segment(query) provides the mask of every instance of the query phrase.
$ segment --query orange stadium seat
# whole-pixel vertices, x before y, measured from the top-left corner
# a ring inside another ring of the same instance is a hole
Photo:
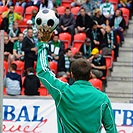
[[[50,70],[54,72],[56,75],[57,73],[57,63],[52,61],[50,61],[49,64]]]
[[[84,33],[78,33],[74,35],[74,40],[72,45],[74,46],[72,47],[75,47],[79,50],[81,46],[84,42],[86,38],[86,34]]]
[[[75,47],[73,47],[71,48],[72,54],[73,55],[75,55],[78,51],[79,53],[79,49]]]
[[[102,91],[102,81],[100,79],[94,78],[95,79],[90,79],[89,82],[92,83],[93,86],[101,91]]]
[[[38,7],[34,6],[31,6],[27,7],[25,11],[24,18],[29,19],[31,19],[32,13],[33,10],[37,10],[38,12]]]
[[[14,61],[11,63],[15,63],[17,65],[17,69],[16,72],[22,76],[22,75],[24,72],[24,62],[19,60]]]
[[[64,14],[65,14],[65,7],[64,6],[60,6],[56,8],[57,12],[60,16]]]
[[[76,6],[76,7],[71,8],[71,12],[74,16],[76,20],[80,7]]]
[[[65,49],[69,47],[70,47],[71,42],[71,38],[72,38],[71,34],[70,34],[66,32],[62,33],[59,34],[59,39],[64,42],[65,48]]]
[[[21,6],[15,6],[14,12],[15,12],[21,15],[22,16],[23,16],[24,10],[25,9]]]
[[[0,6],[0,15],[4,12],[8,10],[8,7],[6,6]]]

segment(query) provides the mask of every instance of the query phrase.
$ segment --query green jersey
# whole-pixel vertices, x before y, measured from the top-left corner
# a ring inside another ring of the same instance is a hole
[[[47,89],[52,96],[55,101],[55,103],[57,111],[58,129],[58,133],[100,133],[103,125],[107,133],[117,133],[116,127],[113,116],[112,109],[110,102],[106,94],[100,91],[93,87],[91,83],[87,81],[81,80],[76,81],[73,85],[68,85],[70,84],[61,81],[55,77],[54,73],[50,70],[48,65],[47,50],[47,44],[43,43],[38,44],[40,45],[38,50],[37,71],[37,75],[41,81]]]

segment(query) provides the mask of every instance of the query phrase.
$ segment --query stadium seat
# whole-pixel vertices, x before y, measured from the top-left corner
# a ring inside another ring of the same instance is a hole
[[[22,86],[21,95],[25,95],[24,90],[25,90],[23,86],[25,78],[25,76],[21,78],[22,80]]]
[[[123,15],[123,16],[126,22],[126,26],[128,26],[129,22],[129,19],[130,13],[129,9],[125,8],[118,8],[122,11]]]
[[[111,2],[114,6],[114,11],[116,11],[119,0],[109,0],[109,2]]]
[[[18,21],[18,24],[21,31],[22,33],[27,27],[27,22],[28,20],[27,19],[23,19],[23,21],[22,22]]]
[[[81,46],[84,42],[86,38],[86,34],[84,33],[78,33],[74,35],[74,40],[72,45],[74,46],[72,47],[75,47],[79,50]]]
[[[56,8],[57,12],[60,16],[64,14],[65,14],[65,7],[64,6],[60,6]]]
[[[38,12],[38,7],[34,6],[31,6],[27,7],[25,11],[24,18],[29,19],[31,19],[32,12],[33,10],[37,10]]]
[[[54,72],[56,75],[57,73],[57,63],[52,61],[50,61],[49,64],[50,70]]]
[[[76,6],[76,7],[71,8],[71,12],[74,16],[76,20],[80,7]]]
[[[116,38],[117,44],[120,44],[120,39],[119,35],[116,35]]]
[[[0,6],[0,15],[4,12],[8,10],[8,7],[6,6]]]
[[[17,65],[17,69],[16,72],[22,76],[22,75],[24,72],[24,62],[19,60],[14,61],[11,63],[15,63]]]
[[[71,38],[72,38],[71,34],[70,34],[66,32],[62,33],[59,34],[59,39],[64,42],[65,48],[65,49],[69,47],[70,47],[71,42]]]
[[[42,83],[41,81],[40,83],[41,85],[38,91],[40,94],[40,96],[47,96],[48,94],[48,92],[46,88]]]
[[[75,55],[78,51],[79,53],[79,49],[75,47],[73,47],[71,48],[72,54],[73,55]]]
[[[102,81],[100,79],[94,78],[95,79],[90,79],[89,81],[93,86],[101,91],[102,91]]]
[[[4,61],[4,77],[8,71],[8,62],[6,61]]]
[[[68,82],[68,80],[67,79],[63,77],[61,77],[57,78],[64,82]]]
[[[15,6],[14,12],[15,12],[21,15],[22,16],[23,16],[24,10],[25,9],[21,6]]]
[[[70,7],[70,5],[72,1],[70,0],[62,0],[61,4],[62,2],[62,6],[66,7]]]

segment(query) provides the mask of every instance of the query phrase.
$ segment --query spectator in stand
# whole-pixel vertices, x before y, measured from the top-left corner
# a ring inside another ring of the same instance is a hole
[[[10,72],[7,73],[5,78],[4,79],[4,85],[6,88],[6,93],[9,95],[13,96],[17,95],[21,95],[22,83],[21,76],[20,75],[16,73],[17,67],[18,66],[14,63],[13,62],[10,66]]]
[[[62,53],[59,57],[57,67],[57,72],[58,70],[57,76],[59,77],[70,78],[70,60],[72,56],[72,52],[70,48],[67,48],[64,53]]]
[[[109,25],[109,21],[108,20],[101,12],[99,8],[98,8],[94,10],[94,13],[93,20],[98,22],[98,23],[97,27],[100,28],[101,31],[104,36],[105,32],[106,25]]]
[[[91,53],[91,54],[93,57],[91,64],[92,70],[92,74],[96,76],[95,77],[100,79],[104,76],[106,76],[106,62],[105,58],[101,55],[99,54],[99,50],[96,48],[94,48]]]
[[[132,0],[119,0],[118,8],[120,8],[124,7],[129,9],[130,11],[131,7]]]
[[[20,32],[21,34],[21,31],[19,27],[18,26],[18,22],[14,21],[13,24],[13,28],[9,31],[8,35],[9,33],[9,38],[11,42],[14,42],[18,40],[18,36]]]
[[[4,37],[4,60],[7,60],[8,62],[8,66],[10,67],[11,62],[14,61],[13,51],[13,47],[14,43],[9,40],[9,36],[7,35],[5,36]]]
[[[25,10],[26,6],[26,0],[16,0],[16,6],[22,6]]]
[[[49,43],[49,54],[48,55],[49,59],[53,61],[54,59],[54,61],[58,61],[59,57],[60,54],[64,53],[64,48],[65,50],[64,45],[64,43],[63,42],[59,40],[59,38],[58,34],[56,34],[53,36],[53,40],[49,41],[48,45]]]
[[[112,29],[116,32],[116,34],[120,36],[120,39],[122,45],[124,42],[124,37],[123,33],[126,27],[126,23],[124,17],[123,19],[122,11],[118,9],[117,9],[115,13],[115,14],[111,20],[110,25]]]
[[[80,48],[80,50],[79,50],[85,58],[88,58],[86,59],[90,58],[91,54],[91,42],[90,38],[86,38],[85,41]]]
[[[99,50],[100,49],[104,46],[102,46],[103,44],[103,35],[101,31],[98,27],[97,25],[98,25],[97,21],[93,21],[92,24],[92,28],[88,31],[87,38],[88,36],[91,40],[91,49],[95,48],[96,46]]]
[[[31,6],[35,6],[39,7],[39,6],[41,2],[41,0],[27,0],[27,2],[26,7]]]
[[[65,14],[60,17],[59,25],[57,29],[58,33],[65,32],[69,32],[72,36],[73,38],[74,35],[75,21],[74,15],[72,14],[69,7],[66,7],[65,12]]]
[[[54,6],[53,5],[52,0],[42,0],[39,6],[39,11],[44,9],[47,8],[49,9],[53,9]]]
[[[83,4],[82,4],[81,8],[84,8],[86,12],[89,16],[92,16],[93,15],[93,11],[96,7],[97,9],[97,6],[94,1],[89,0],[85,0],[87,1]]]
[[[24,56],[25,68],[24,66],[25,70],[24,76],[28,75],[27,74],[26,70],[28,69],[26,68],[33,67],[34,67],[34,61],[36,60],[37,48],[35,46],[35,42],[33,36],[33,29],[31,28],[29,28],[27,32],[27,36],[25,36],[22,42],[22,51],[26,52],[25,53]]]
[[[1,0],[0,2],[0,6],[9,6],[13,4],[12,0]]]
[[[92,20],[90,16],[86,14],[86,12],[85,8],[82,7],[80,10],[80,13],[77,17],[76,22],[76,26],[75,30],[76,34],[78,32],[86,32],[84,33],[88,34],[88,30],[91,28],[91,24]]]
[[[110,20],[114,14],[114,8],[113,4],[108,1],[110,0],[106,0],[100,5],[100,9],[102,13],[106,18]]]
[[[24,37],[23,33],[19,33],[19,35],[18,39],[14,44],[13,50],[13,54],[15,58],[15,60],[19,60],[24,61],[24,51],[22,51],[22,42]]]
[[[24,18],[20,15],[14,12],[14,4],[11,4],[9,7],[8,11],[6,11],[2,13],[2,17],[4,22],[4,25],[2,25],[3,29],[7,32],[7,31],[12,29],[13,27],[13,22],[17,20],[18,20],[22,21],[23,19]]]
[[[85,0],[73,0],[75,1],[71,3],[71,7],[81,6],[87,1]]]
[[[31,28],[33,29],[33,37],[36,38],[37,36],[38,31],[36,27],[33,26],[33,24],[32,20],[28,20],[27,23],[27,27],[23,32],[24,36],[27,36],[28,29]]]
[[[38,12],[38,11],[34,9],[33,11],[32,9],[32,15],[31,19],[33,23],[34,28],[35,26],[35,19],[36,15]]]
[[[40,93],[39,94],[38,90],[40,86],[40,82],[38,78],[34,73],[35,71],[33,67],[31,67],[27,69],[27,75],[25,79],[24,78],[24,82],[23,86],[25,90],[24,91],[25,95],[29,95],[30,96],[35,95],[39,95]]]

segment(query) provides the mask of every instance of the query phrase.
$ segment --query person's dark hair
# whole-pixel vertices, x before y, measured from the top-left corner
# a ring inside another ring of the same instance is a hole
[[[71,8],[70,7],[66,7],[65,10],[66,12],[67,9],[71,10]]]
[[[84,56],[80,53],[82,52],[76,52],[74,56],[72,57],[75,59],[84,58]]]
[[[34,73],[35,71],[36,70],[32,67],[28,68],[27,67],[27,72]]]
[[[64,53],[68,53],[68,51],[71,51],[71,48],[66,48],[68,49],[65,49]]]
[[[59,34],[54,34],[54,36],[58,36],[59,38]]]
[[[83,9],[85,12],[86,10],[83,6],[82,8],[81,6],[80,11]]]
[[[10,66],[10,68],[13,68],[11,69],[16,71],[17,69],[17,65],[14,63],[13,62]]]
[[[43,7],[45,6],[48,7],[48,0],[43,1],[41,2]]]
[[[15,7],[15,4],[14,3],[10,3],[12,4],[8,5],[8,8],[12,7],[11,6]]]
[[[80,58],[78,59],[77,59],[72,62],[70,67],[70,71],[72,72],[74,80],[76,81],[79,80],[84,80],[88,81],[90,77],[90,75],[91,67],[90,62],[85,59],[81,58]]]

